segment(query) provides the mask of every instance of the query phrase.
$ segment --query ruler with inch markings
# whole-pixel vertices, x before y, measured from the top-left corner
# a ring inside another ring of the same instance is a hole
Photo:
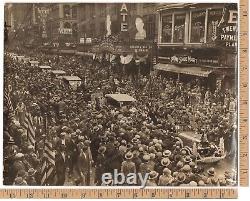
[[[227,189],[223,188],[219,189],[211,188],[212,189],[200,188],[196,188],[182,189],[177,187],[175,188],[156,188],[134,189],[126,189],[128,188],[120,189],[116,188],[102,189],[15,189],[10,189],[0,190],[0,196],[5,199],[9,198],[14,199],[38,199],[36,198],[45,199],[88,199],[92,198],[101,199],[109,199],[114,198],[121,199],[125,198],[130,199],[142,198],[153,199],[161,198],[159,199],[169,199],[198,198],[202,199],[211,198],[217,199],[224,198],[222,199],[237,198],[238,194],[237,188],[233,188]]]
[[[90,199],[94,198],[99,199],[129,198],[133,199],[138,198],[143,198],[152,199],[156,198],[169,199],[182,198],[186,199],[191,198],[198,198],[202,199],[211,198],[219,199],[222,198],[226,199],[238,197],[238,188],[206,188],[208,187],[200,188],[196,187],[192,188],[181,188],[175,187],[157,188],[147,188],[143,189],[135,188],[111,188],[80,188],[76,187],[64,188],[38,188],[14,189],[8,187],[7,189],[0,189],[0,198],[11,199]],[[239,8],[240,23],[239,44],[239,93],[239,137],[239,182],[240,186],[248,186],[249,182],[248,177],[249,173],[248,146],[248,139],[249,141],[248,132],[249,128],[248,127],[248,52],[248,0],[241,0]]]
[[[249,141],[248,130],[249,132],[248,123],[248,85],[248,58],[249,54],[248,43],[248,33],[249,29],[248,24],[248,0],[241,0],[240,3],[239,14],[240,12],[240,29],[239,38],[240,42],[239,51],[239,65],[240,63],[239,70],[240,74],[239,75],[239,87],[240,85],[239,94],[240,92],[239,99],[239,106],[240,104],[239,113],[239,146],[240,144],[239,153],[239,166],[240,170],[239,172],[240,186],[249,186],[249,153],[248,149],[249,145],[248,139]]]

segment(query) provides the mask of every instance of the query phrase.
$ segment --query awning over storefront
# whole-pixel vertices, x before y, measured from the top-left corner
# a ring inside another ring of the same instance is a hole
[[[62,53],[67,54],[75,54],[75,50],[73,50],[67,49],[69,50],[64,49],[59,51]]]
[[[93,56],[93,53],[85,52],[77,52],[74,54],[78,55],[83,56]]]
[[[172,64],[163,64],[159,63],[154,66],[154,69],[159,70],[165,71],[168,72],[180,73],[189,75],[193,75],[203,77],[208,77],[209,74],[213,72],[210,70],[205,70],[201,67],[180,67],[176,65]]]

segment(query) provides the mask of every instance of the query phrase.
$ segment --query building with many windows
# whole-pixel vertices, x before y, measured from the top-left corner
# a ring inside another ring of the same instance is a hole
[[[216,83],[226,88],[230,86],[237,86],[233,84],[236,80],[235,76],[235,71],[237,71],[237,4],[196,4],[163,4],[158,6],[157,10],[159,18],[158,23],[158,63],[155,67],[156,69],[168,72],[176,75],[180,79],[186,79],[187,76],[194,76],[202,78],[201,80],[206,84],[209,79],[215,86],[208,86],[215,89]]]

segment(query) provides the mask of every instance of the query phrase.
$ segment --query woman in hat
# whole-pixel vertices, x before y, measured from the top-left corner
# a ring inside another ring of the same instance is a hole
[[[157,180],[159,173],[158,173],[155,171],[151,171],[149,174],[148,179],[146,183],[146,186],[157,186]]]

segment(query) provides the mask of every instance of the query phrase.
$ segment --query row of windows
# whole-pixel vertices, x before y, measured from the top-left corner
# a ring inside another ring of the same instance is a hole
[[[63,9],[64,18],[75,18],[73,19],[77,18],[77,7],[75,6],[65,5],[64,4]]]
[[[222,19],[223,11],[222,9],[207,9],[205,10],[191,11],[187,13],[186,12],[182,12],[167,14],[162,14],[161,21],[160,42],[163,43],[207,43],[212,42],[216,39],[217,33],[217,28]]]

